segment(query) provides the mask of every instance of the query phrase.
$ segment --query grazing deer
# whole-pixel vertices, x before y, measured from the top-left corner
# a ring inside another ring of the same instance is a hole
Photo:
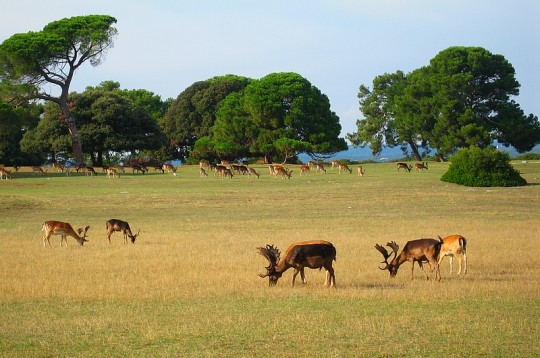
[[[441,249],[439,254],[438,263],[440,264],[445,256],[450,256],[450,275],[453,271],[453,257],[457,258],[459,265],[458,275],[462,273],[462,261],[463,263],[463,272],[467,274],[467,266],[466,249],[467,241],[463,236],[459,235],[452,235],[441,239],[439,235],[439,240],[442,240],[442,244]]]
[[[309,165],[307,166],[311,168],[309,169],[313,168],[316,168],[316,163],[313,161],[309,161],[305,164]]]
[[[177,169],[174,166],[174,165],[168,163],[164,163],[166,164],[163,164],[161,169],[163,173],[164,172],[167,171],[167,173],[173,172],[174,173],[175,173]],[[201,166],[200,168],[202,168]]]
[[[219,175],[223,178],[222,179],[228,176],[232,179],[233,175],[232,171],[226,167],[222,165],[217,165],[216,168],[216,172],[215,170],[214,176]]]
[[[205,170],[204,168],[200,167],[199,169],[200,177],[207,177],[208,175]]]
[[[43,244],[45,248],[47,243],[49,247],[51,247],[50,240],[50,235],[61,235],[61,240],[60,245],[62,248],[62,243],[65,242],[67,248],[67,240],[66,236],[72,236],[82,247],[88,240],[86,239],[87,235],[87,231],[91,227],[87,225],[85,229],[79,228],[76,233],[69,223],[54,221],[45,221],[42,226],[42,230],[44,233],[43,240]]]
[[[359,166],[357,170],[358,172],[358,176],[364,176],[365,172],[362,166]]]
[[[0,180],[6,179],[4,180],[12,179],[11,172],[4,168],[0,168]]]
[[[307,174],[309,174],[310,169],[309,165],[301,165],[300,168],[300,175]]]
[[[257,248],[259,254],[266,258],[269,264],[266,268],[267,274],[258,274],[262,278],[269,277],[269,286],[276,285],[279,279],[285,271],[292,267],[294,270],[292,281],[292,286],[294,286],[296,277],[300,272],[302,283],[306,283],[304,272],[304,268],[318,269],[325,268],[326,272],[325,286],[330,286],[335,287],[335,276],[332,262],[336,260],[336,249],[330,242],[319,240],[300,242],[291,244],[287,249],[283,258],[280,259],[280,251],[272,245],[266,245],[266,248],[261,247]]]
[[[147,170],[145,166],[136,164],[131,166],[132,170],[132,173],[136,172],[140,172],[144,175]]]
[[[428,170],[428,164],[427,162],[424,162],[420,163],[415,163],[415,168],[418,173],[421,169],[423,171],[424,169]]]
[[[120,176],[117,170],[113,168],[107,168],[106,170],[107,176],[108,178],[112,177],[113,178],[119,178]]]
[[[408,172],[410,172],[412,169],[412,165],[407,165],[407,164],[402,162],[398,162],[397,164],[396,162],[397,168],[397,170],[400,171],[400,169],[404,169]]]
[[[270,175],[275,175],[275,169],[273,165],[270,165],[268,166]]]
[[[55,162],[53,163],[52,164],[52,168],[56,171],[60,172],[64,172],[65,168],[65,166],[59,163]]]
[[[210,164],[208,160],[200,160],[199,163],[199,167],[202,168],[210,168]]]
[[[138,234],[133,235],[128,223],[124,221],[116,219],[111,219],[106,222],[106,227],[109,244],[112,242],[110,238],[113,232],[117,231],[123,233],[124,244],[127,244],[128,240],[128,236],[133,244],[135,241],[140,232],[140,228],[137,233]]]
[[[326,169],[325,169],[323,164],[321,164],[317,163],[316,166],[316,173],[320,173],[324,172],[326,175]]]
[[[46,170],[45,170],[39,166],[32,166],[31,170],[34,175],[43,176],[45,174]]]
[[[248,171],[248,175],[252,176],[256,176],[258,179],[260,175],[260,173],[259,173],[253,168],[249,167],[247,169]]]
[[[349,171],[350,174],[352,174],[352,169],[351,169],[345,164],[338,163],[339,173],[340,175],[342,171],[345,170]]]
[[[86,167],[82,168],[83,172],[84,172],[85,176],[97,176],[97,174],[94,168],[89,166],[84,166]]]
[[[279,165],[275,165],[273,166],[274,170],[274,174],[276,178],[280,175],[282,178],[283,180],[286,176],[289,180],[291,178],[293,170],[288,170],[285,168]]]
[[[412,263],[411,270],[411,279],[413,279],[414,269],[414,262],[418,262],[418,264],[425,275],[426,280],[430,280],[428,274],[424,271],[423,262],[429,262],[432,271],[436,270],[436,280],[441,281],[440,273],[438,261],[437,261],[439,253],[441,249],[442,241],[440,240],[428,239],[420,239],[407,242],[398,256],[397,253],[400,247],[393,241],[386,244],[392,249],[392,253],[389,253],[383,246],[376,244],[375,247],[383,256],[385,260],[380,263],[386,263],[386,267],[380,269],[389,271],[391,277],[395,277],[399,268],[404,262],[408,261]],[[393,252],[394,256],[389,264],[388,259]]]
[[[334,167],[338,167],[338,169],[340,164],[337,160],[333,160],[332,162],[331,160],[331,164],[332,170]]]

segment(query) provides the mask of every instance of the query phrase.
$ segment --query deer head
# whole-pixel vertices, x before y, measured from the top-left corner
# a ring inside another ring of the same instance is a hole
[[[132,242],[133,243],[134,243],[137,237],[140,233],[140,229],[139,228],[137,234],[133,235],[130,230],[128,235],[129,236]]]
[[[399,266],[399,265],[394,264],[394,259],[396,258],[399,247],[395,241],[393,241],[386,244],[392,249],[392,253],[389,253],[384,247],[378,244],[375,245],[375,247],[383,256],[385,260],[380,263],[384,263],[387,265],[383,268],[379,267],[379,269],[384,270],[389,270],[391,278],[392,277],[396,276]],[[395,254],[389,264],[388,258],[393,254]]]
[[[265,275],[259,274],[261,278],[269,277],[269,286],[277,285],[276,284],[278,280],[283,274],[280,272],[276,272],[276,267],[278,262],[280,258],[280,254],[279,250],[272,245],[266,245],[266,248],[261,247],[257,248],[258,253],[267,259],[270,265],[266,267],[267,272]]]
[[[86,226],[85,229],[79,228],[78,227],[77,232],[80,238],[80,240],[77,240],[80,244],[82,246],[85,244],[83,243],[89,241],[86,239],[87,235],[87,232],[90,227],[91,226]]]

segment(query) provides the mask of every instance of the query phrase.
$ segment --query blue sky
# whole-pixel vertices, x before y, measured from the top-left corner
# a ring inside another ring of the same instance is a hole
[[[481,46],[493,53],[503,55],[514,67],[521,86],[520,95],[515,99],[527,114],[540,114],[540,1],[534,0],[379,0],[375,1],[351,0],[276,0],[268,1],[246,0],[211,1],[197,0],[94,0],[90,1],[40,0],[2,0],[0,16],[0,42],[17,33],[41,30],[47,23],[66,17],[94,14],[105,14],[115,16],[119,33],[103,64],[94,68],[88,62],[76,75],[70,90],[83,91],[86,86],[95,86],[106,80],[118,81],[124,89],[146,89],[166,98],[175,98],[194,82],[225,74],[234,74],[257,79],[274,72],[297,72],[328,96],[333,110],[340,118],[343,136],[356,130],[356,120],[361,118],[357,96],[360,84],[370,85],[375,76],[400,70],[406,73],[425,65],[439,52],[451,46]]]

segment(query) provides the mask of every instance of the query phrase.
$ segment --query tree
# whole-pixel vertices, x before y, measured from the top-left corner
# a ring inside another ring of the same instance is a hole
[[[511,98],[519,94],[519,84],[515,77],[515,72],[511,64],[501,55],[495,55],[482,48],[476,47],[451,47],[441,52],[431,60],[429,66],[418,69],[401,78],[399,74],[378,76],[374,81],[372,91],[361,85],[359,94],[361,111],[365,114],[365,119],[357,121],[358,133],[347,134],[353,145],[365,145],[370,142],[375,155],[382,151],[383,146],[407,145],[412,151],[417,159],[422,159],[417,147],[434,148],[441,160],[458,149],[474,145],[484,148],[491,145],[496,140],[506,145],[511,145],[520,151],[529,150],[540,141],[540,125],[537,117],[533,115],[525,116],[520,106]]]
[[[27,98],[40,99],[53,102],[59,105],[63,115],[62,120],[66,123],[71,137],[73,154],[79,164],[83,163],[82,147],[75,120],[71,113],[68,103],[69,88],[76,70],[84,63],[88,61],[94,66],[99,65],[105,53],[113,44],[113,39],[117,32],[116,28],[111,26],[117,21],[114,17],[103,15],[90,15],[62,19],[48,24],[39,32],[30,32],[23,34],[15,34],[0,45],[0,64],[2,65],[0,75],[4,83],[8,83],[20,96],[22,91]],[[59,90],[59,94],[55,95],[48,90],[51,85]]]
[[[278,156],[285,161],[299,152],[306,152],[313,156],[324,156],[347,148],[345,140],[339,137],[341,129],[338,117],[330,109],[329,99],[303,77],[295,73],[274,73],[252,82],[245,89],[243,95],[227,97],[217,114],[216,123],[212,129],[212,139],[214,143],[218,143],[226,138],[228,143],[235,144],[234,150],[222,155],[227,156],[238,157],[237,147],[242,146],[244,155],[248,154],[252,156],[261,155],[268,157],[274,157]]]
[[[216,113],[222,102],[229,94],[242,92],[251,79],[244,77],[232,75],[225,75],[194,83],[180,94],[170,105],[164,116],[163,125],[163,130],[173,147],[175,147],[178,154],[182,159],[187,158],[194,145],[196,140],[205,136],[209,136],[212,127],[216,119]]]

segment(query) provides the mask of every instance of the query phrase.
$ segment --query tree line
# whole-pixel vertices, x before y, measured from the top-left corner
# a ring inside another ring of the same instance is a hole
[[[42,31],[14,35],[0,44],[0,163],[7,165],[30,165],[71,157],[78,165],[88,160],[94,165],[108,164],[124,154],[148,154],[160,160],[178,159],[184,161],[230,159],[262,157],[269,161],[291,161],[300,153],[307,153],[316,158],[324,158],[347,148],[346,140],[340,137],[341,127],[338,116],[331,110],[329,98],[298,73],[272,73],[258,80],[235,75],[220,76],[194,83],[173,99],[164,100],[148,90],[122,90],[119,83],[107,80],[96,87],[87,87],[82,93],[70,92],[69,88],[76,69],[87,62],[94,66],[99,65],[117,34],[115,18],[105,15],[91,15],[64,19],[50,23]],[[524,114],[513,98],[520,92],[513,67],[504,57],[476,47],[453,47],[439,53],[427,66],[406,74],[400,71],[375,77],[372,88],[361,84],[358,95],[361,111],[365,117],[357,122],[358,132],[347,134],[347,139],[355,146],[369,145],[376,154],[386,146],[400,146],[420,159],[430,147],[441,158],[469,145],[490,146],[495,140],[525,152],[540,142],[540,125],[536,116]]]

